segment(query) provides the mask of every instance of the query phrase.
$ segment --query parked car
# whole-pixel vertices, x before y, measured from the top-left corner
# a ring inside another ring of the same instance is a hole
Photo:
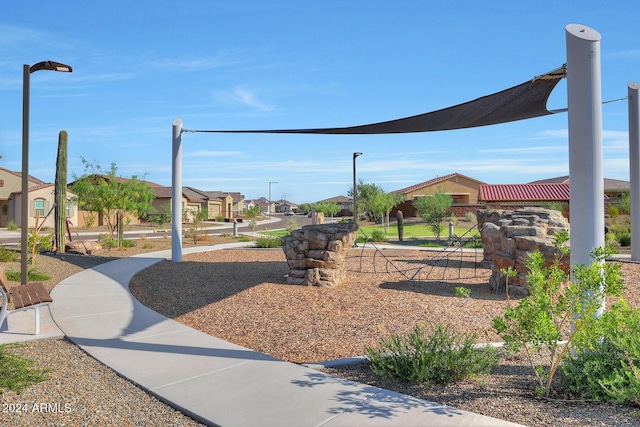
[[[285,216],[293,216],[294,214],[294,212],[290,210],[289,210],[285,212]]]

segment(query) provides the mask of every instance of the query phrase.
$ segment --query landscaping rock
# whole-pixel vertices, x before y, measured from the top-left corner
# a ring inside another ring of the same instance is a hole
[[[353,245],[356,239],[358,227],[355,223],[340,223],[336,224],[324,224],[308,225],[294,231],[290,235],[283,238],[283,248],[290,270],[286,280],[288,284],[298,284],[310,286],[333,287],[340,285],[345,280],[345,260],[347,252]]]
[[[76,240],[78,241],[67,242],[65,245],[65,251],[68,253],[75,253],[85,255],[95,255],[102,250],[102,246],[98,243],[94,241],[82,240]]]
[[[528,254],[537,249],[543,254],[545,261],[545,266],[550,266],[557,255],[557,250],[554,244],[555,233],[561,230],[569,230],[569,224],[559,211],[533,207],[512,210],[499,210],[495,209],[481,210],[477,212],[478,227],[480,231],[483,242],[485,261],[492,261],[492,274],[489,280],[490,287],[497,293],[505,292],[506,276],[499,270],[511,267],[516,270],[517,276],[509,278],[509,295],[522,296],[528,295],[527,269],[526,265]],[[565,255],[561,260],[560,267],[568,274],[570,268],[569,256]]]

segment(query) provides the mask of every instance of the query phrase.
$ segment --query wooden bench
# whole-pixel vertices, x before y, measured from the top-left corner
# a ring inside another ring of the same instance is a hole
[[[5,274],[2,268],[0,268],[0,292],[2,299],[2,306],[0,309],[0,330],[9,314],[17,312],[32,309],[35,311],[35,335],[38,335],[40,331],[40,307],[48,305],[53,302],[51,297],[43,284],[39,282],[16,286],[9,290],[8,282]],[[7,308],[12,301],[14,307],[11,311]]]

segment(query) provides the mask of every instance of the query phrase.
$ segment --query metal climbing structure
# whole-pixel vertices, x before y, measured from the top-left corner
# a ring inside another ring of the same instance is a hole
[[[457,280],[473,279],[490,276],[490,265],[484,259],[484,253],[476,224],[459,236],[452,235],[448,238],[446,246],[441,248],[412,246],[410,251],[398,245],[377,244],[360,228],[360,233],[364,238],[364,242],[358,245],[359,252],[358,256],[351,256],[346,271],[377,274],[399,274],[407,281],[420,281],[452,279]]]

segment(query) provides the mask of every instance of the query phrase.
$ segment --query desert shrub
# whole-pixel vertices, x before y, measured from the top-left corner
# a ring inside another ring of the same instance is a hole
[[[618,223],[610,225],[609,232],[613,234],[618,243],[622,246],[630,246],[631,241],[631,237],[630,224],[625,224]]]
[[[3,244],[0,243],[0,262],[14,262],[18,260],[19,258],[19,253],[15,251],[5,248]]]
[[[107,233],[103,233],[98,236],[98,241],[103,247],[108,249],[115,248],[119,245],[117,239],[111,238]]]
[[[379,230],[373,230],[370,237],[369,238],[370,241],[377,242],[383,242],[387,240],[385,236],[383,231]]]
[[[13,221],[9,221],[7,224],[7,229],[10,231],[16,231],[18,228],[17,224]]]
[[[280,237],[270,236],[262,236],[257,239],[255,245],[259,248],[275,248],[281,246],[282,246],[282,240]]]
[[[225,219],[223,215],[218,215],[215,217],[215,221],[218,222],[224,222]]]
[[[483,242],[481,238],[474,236],[464,243],[463,247],[468,248],[483,248]]]
[[[123,239],[120,244],[122,246],[120,247],[129,248],[134,247],[136,246],[136,242],[135,240],[127,239]]]
[[[601,399],[620,403],[640,405],[640,333],[640,308],[632,309],[622,300],[613,306],[599,318],[589,319],[587,333],[581,334],[576,340],[575,354],[568,357],[562,368],[565,384],[572,390],[579,393],[584,397],[592,399]]]
[[[477,222],[477,218],[475,214],[471,212],[466,212],[465,215],[465,220],[473,223]]]
[[[574,265],[572,272],[572,281],[567,282],[568,276],[560,267],[561,255],[569,253],[565,245],[568,240],[568,232],[556,233],[555,243],[559,252],[550,266],[546,268],[544,258],[538,249],[530,254],[527,261],[530,296],[521,299],[517,306],[507,308],[504,315],[493,319],[493,327],[504,340],[504,347],[507,352],[512,353],[523,351],[533,370],[539,385],[537,390],[540,395],[549,396],[554,375],[569,352],[576,347],[577,338],[589,331],[588,321],[600,308],[600,302],[608,295],[620,296],[623,288],[620,272],[620,265],[603,262],[611,253],[608,249],[596,248],[591,254],[594,262],[588,265]],[[547,354],[544,365],[536,365],[535,354]],[[570,321],[573,326],[569,334],[563,338],[563,330]],[[559,341],[564,338],[566,343],[560,346]]]
[[[388,378],[396,378],[413,383],[431,383],[444,384],[471,377],[483,373],[488,373],[497,362],[497,352],[491,347],[475,347],[477,334],[458,333],[449,325],[437,324],[433,332],[427,335],[425,325],[416,324],[411,332],[404,334],[399,334],[381,339],[378,348],[365,347],[365,353],[373,373]]]
[[[93,213],[88,213],[84,216],[84,220],[85,228],[92,228],[95,224],[96,219],[96,215]]]
[[[299,228],[299,226],[296,220],[294,219],[290,219],[287,224],[286,230],[287,232],[287,234],[292,234],[291,233]]]

